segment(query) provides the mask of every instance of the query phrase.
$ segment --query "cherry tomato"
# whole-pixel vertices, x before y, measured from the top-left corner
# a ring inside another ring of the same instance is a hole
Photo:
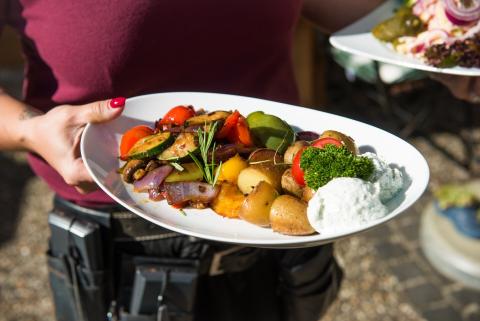
[[[142,138],[153,134],[154,133],[153,129],[145,125],[140,125],[132,128],[128,130],[123,134],[120,145],[120,157],[122,160],[126,160],[128,153],[131,148],[136,142]]]
[[[294,179],[300,186],[304,187],[305,185],[304,177],[304,173],[300,166],[300,159],[303,152],[306,148],[305,146],[304,148],[300,149],[295,155],[293,159],[292,167],[291,168],[291,172]]]
[[[240,113],[236,110],[226,118],[224,123],[221,129],[217,132],[216,137],[216,138],[223,139],[221,138],[226,138],[228,135],[236,125],[238,120],[240,116]]]
[[[175,125],[180,126],[184,124],[187,119],[194,116],[195,112],[192,106],[188,106],[180,105],[175,107],[174,107],[167,112],[164,117],[160,120],[159,124],[162,125]]]
[[[329,144],[334,145],[339,147],[343,146],[343,145],[341,141],[334,138],[328,137],[323,137],[325,138],[321,138],[314,141],[311,146],[316,147],[322,148],[326,145]]]
[[[237,141],[246,146],[253,146],[253,141],[248,124],[247,123],[245,117],[241,116],[240,116],[237,122],[236,127]]]

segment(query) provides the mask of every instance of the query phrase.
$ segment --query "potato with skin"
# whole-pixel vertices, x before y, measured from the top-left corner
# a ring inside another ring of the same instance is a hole
[[[345,145],[347,149],[355,155],[359,154],[358,153],[357,148],[353,139],[350,137],[340,132],[333,130],[325,130],[320,136],[320,138],[327,138],[325,137],[333,138],[340,141]]]
[[[293,160],[297,152],[303,148],[309,145],[308,142],[302,140],[298,140],[300,141],[297,141],[293,144],[288,147],[285,152],[284,157],[284,163],[288,164],[292,164],[293,162]]]
[[[302,192],[301,199],[306,202],[309,202],[310,200],[313,196],[315,192],[313,189],[307,186],[305,186],[302,190]]]
[[[283,173],[281,181],[282,190],[297,197],[301,198],[303,193],[303,189],[295,180],[292,175],[291,167]]]
[[[255,186],[257,186],[260,181],[265,181],[272,185],[278,192],[281,191],[281,180],[283,172],[287,169],[287,166],[283,164],[283,158],[281,155],[270,149],[259,149],[251,153],[248,161],[250,166],[242,170],[238,176],[237,181],[238,186],[242,193],[247,194],[251,192]]]
[[[264,181],[261,181],[246,198],[241,207],[239,213],[239,217],[253,224],[265,227],[268,227],[270,224],[270,209],[274,200],[278,197],[278,193],[273,186]]]
[[[270,223],[273,230],[280,233],[288,235],[306,235],[313,234],[315,231],[310,224],[307,217],[307,203],[291,195],[281,195],[274,200],[270,210]]]
[[[248,167],[241,171],[238,177],[237,184],[240,190],[243,194],[247,194],[251,193],[258,184],[263,181],[268,183],[274,187],[277,191],[281,190],[281,176],[278,178],[270,172],[267,171],[260,168]]]

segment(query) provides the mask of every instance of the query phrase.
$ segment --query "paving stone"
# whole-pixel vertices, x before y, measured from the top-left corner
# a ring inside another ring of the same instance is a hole
[[[420,310],[418,311],[423,311],[429,308],[430,304],[436,302],[440,301],[444,298],[441,293],[441,288],[437,287],[430,283],[426,283],[421,285],[416,286],[405,289],[405,293],[412,303],[414,305]]]
[[[398,242],[386,241],[375,245],[378,254],[379,254],[380,257],[385,258],[397,258],[406,256],[408,252],[407,251],[402,244]]]
[[[379,226],[368,231],[365,235],[374,241],[382,241],[390,237],[392,232],[392,231],[388,224],[384,224],[384,225]]]
[[[459,289],[461,290],[451,292],[450,294],[463,305],[466,305],[472,303],[480,303],[480,291],[476,291],[471,289],[463,288],[465,289]]]
[[[454,309],[451,307],[443,307],[445,308],[440,308],[436,309],[428,310],[423,313],[423,317],[428,321],[461,321],[462,319],[461,315]]]
[[[420,276],[423,276],[424,272],[419,268],[415,261],[411,260],[409,260],[409,261],[398,264],[391,266],[390,265],[390,269],[400,282],[405,281],[406,281],[410,279],[416,278]]]
[[[415,242],[418,240],[419,236],[419,226],[417,223],[413,223],[401,227],[400,229],[399,227],[399,232],[403,235],[408,242]]]

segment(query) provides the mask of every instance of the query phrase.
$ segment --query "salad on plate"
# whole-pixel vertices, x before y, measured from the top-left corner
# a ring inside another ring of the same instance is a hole
[[[277,116],[258,111],[243,116],[238,110],[218,110],[207,112],[189,105],[180,105],[172,108],[151,126],[141,125],[130,128],[121,136],[119,157],[123,162],[118,171],[124,181],[134,193],[146,193],[150,201],[165,201],[185,215],[184,208],[210,208],[217,214],[229,219],[240,219],[285,235],[308,235],[316,233],[335,233],[365,224],[385,216],[389,211],[386,204],[404,189],[406,174],[386,162],[374,153],[368,152],[361,154],[353,139],[344,133],[329,129],[319,133],[312,131],[295,131],[287,122]]]
[[[394,50],[405,55],[417,58],[429,65],[440,68],[447,68],[457,66],[471,68],[480,68],[480,0],[408,0],[397,9],[393,16],[376,25],[372,30],[372,34],[378,39],[384,42]]]

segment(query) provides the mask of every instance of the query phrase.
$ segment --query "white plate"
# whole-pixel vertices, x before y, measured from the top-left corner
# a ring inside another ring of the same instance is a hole
[[[390,220],[405,210],[419,198],[426,188],[429,177],[429,171],[426,161],[418,151],[408,143],[389,133],[369,125],[339,116],[301,107],[253,98],[222,94],[180,92],[148,95],[128,99],[122,116],[115,120],[104,124],[90,124],[85,127],[81,142],[81,152],[86,167],[99,186],[116,201],[131,211],[156,224],[177,232],[210,240],[264,247],[287,248],[310,246],[328,242],[363,231]],[[152,125],[155,120],[161,117],[172,107],[181,104],[190,104],[197,108],[204,108],[209,111],[221,109],[237,109],[244,115],[259,110],[276,115],[290,123],[295,129],[310,130],[318,132],[328,129],[334,129],[347,133],[354,138],[360,148],[373,148],[389,162],[397,164],[412,178],[411,184],[390,204],[391,212],[385,217],[362,227],[350,230],[345,233],[334,235],[288,236],[276,233],[269,229],[259,227],[238,219],[223,218],[209,209],[200,210],[186,209],[186,217],[180,211],[169,206],[166,201],[154,202],[148,200],[147,194],[133,193],[131,185],[124,183],[116,171],[122,163],[118,159],[119,143],[122,133],[133,126],[140,124]]]
[[[385,20],[393,15],[394,9],[401,5],[405,1],[401,0],[391,0],[384,3],[371,13],[343,29],[333,34],[330,38],[331,45],[338,49],[345,51],[349,53],[366,57],[378,61],[415,69],[439,73],[468,76],[480,76],[480,68],[466,68],[462,67],[444,68],[438,68],[428,65],[417,59],[400,54],[389,48],[383,43],[374,37],[371,32],[372,28],[380,22]]]

